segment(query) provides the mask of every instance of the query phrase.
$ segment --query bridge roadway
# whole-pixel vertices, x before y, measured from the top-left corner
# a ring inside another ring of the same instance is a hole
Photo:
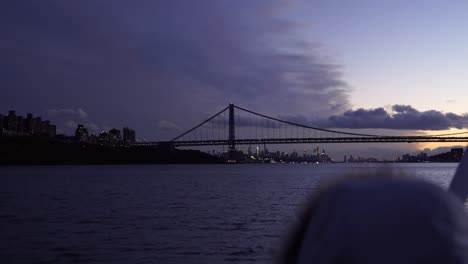
[[[379,136],[377,137],[341,137],[307,138],[276,138],[254,139],[235,139],[235,145],[276,144],[302,144],[335,143],[414,143],[445,142],[450,143],[461,142],[468,143],[468,137],[444,136],[446,137],[434,136]],[[174,146],[205,146],[228,145],[228,140],[198,140],[194,141],[170,141],[148,142],[137,142],[133,145],[147,146],[163,144],[171,144]]]

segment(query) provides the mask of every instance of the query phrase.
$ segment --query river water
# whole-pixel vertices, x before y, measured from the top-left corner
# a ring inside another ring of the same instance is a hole
[[[280,250],[285,235],[301,205],[309,194],[315,191],[319,183],[346,174],[367,174],[377,172],[383,167],[392,169],[396,173],[422,178],[446,188],[456,169],[457,164],[270,164],[228,165],[169,165],[147,166],[68,166],[46,167],[0,167],[0,263],[272,263]]]

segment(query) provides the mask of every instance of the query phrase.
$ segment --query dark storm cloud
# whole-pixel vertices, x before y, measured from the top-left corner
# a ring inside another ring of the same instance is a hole
[[[370,128],[387,129],[412,130],[443,130],[451,128],[456,128],[460,129],[468,127],[468,114],[459,115],[452,113],[444,113],[435,110],[423,111],[419,111],[408,105],[395,105],[391,107],[391,111],[383,108],[349,110],[340,115],[334,115],[326,120],[319,122],[321,126],[336,128],[349,128],[366,129]]]
[[[130,125],[150,137],[159,137],[167,131],[187,128],[232,102],[249,108],[274,114],[312,114],[320,116],[338,113],[348,108],[347,85],[341,79],[339,66],[322,58],[315,43],[310,43],[299,37],[303,25],[286,20],[284,14],[291,2],[278,0],[242,1],[157,1],[46,1],[18,1],[3,2],[0,9],[1,50],[2,61],[0,83],[2,94],[0,105],[25,111],[41,111],[52,108],[63,109],[83,107],[89,113],[90,119],[115,125]],[[163,129],[159,129],[163,123],[172,125]]]

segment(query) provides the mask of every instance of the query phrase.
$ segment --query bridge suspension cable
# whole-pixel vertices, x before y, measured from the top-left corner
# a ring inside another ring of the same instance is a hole
[[[267,144],[328,143],[373,143],[405,142],[409,143],[416,142],[468,142],[468,132],[461,132],[440,134],[436,135],[406,136],[389,136],[370,134],[347,132],[329,129],[320,128],[281,119],[263,114],[232,104],[231,104],[194,127],[181,134],[169,141],[171,143],[177,146],[207,146],[211,145],[228,146],[229,151],[235,150],[235,145]]]
[[[186,135],[200,127],[212,120],[219,115],[226,111],[229,107],[230,106],[228,106],[214,115],[204,121],[198,125],[176,137],[169,141],[172,142]]]
[[[283,123],[299,127],[320,131],[339,134],[356,136],[371,137],[381,137],[381,135],[366,134],[354,133],[340,131],[325,129],[300,124],[276,118],[255,112],[238,106],[233,106],[238,109],[258,116],[272,120]]]

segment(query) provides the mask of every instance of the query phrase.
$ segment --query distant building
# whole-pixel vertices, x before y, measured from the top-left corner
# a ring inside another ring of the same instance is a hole
[[[406,162],[410,162],[412,159],[411,155],[409,154],[406,154],[402,155],[401,161]]]
[[[34,125],[33,121],[33,115],[30,113],[28,113],[26,119],[23,120],[23,126],[24,132],[29,134],[33,134]]]
[[[109,135],[107,132],[104,131],[100,133],[98,139],[99,144],[103,145],[107,145],[110,144],[110,140]]]
[[[41,122],[41,135],[48,136],[49,136],[49,131],[50,121],[46,120]]]
[[[6,116],[0,114],[0,131],[1,133],[5,132],[11,135],[20,134],[38,135],[52,137],[56,137],[56,126],[51,124],[48,120],[44,121],[39,117],[34,118],[32,114],[30,113],[27,114],[26,119],[22,116],[16,115],[16,112],[14,110],[10,110]]]
[[[114,129],[109,130],[109,135],[112,139],[113,138],[117,140],[120,140],[121,138],[121,131],[117,129],[113,128]]]
[[[5,124],[4,119],[5,117],[1,114],[0,115],[0,134],[3,132],[4,128],[4,122]]]
[[[41,125],[42,121],[41,117],[36,117],[34,118],[33,119],[33,123],[32,121],[33,128],[32,133],[37,135],[41,135],[42,131],[41,130]]]
[[[23,117],[21,116],[17,116],[16,119],[16,129],[14,131],[17,133],[21,133],[25,132],[23,130]]]
[[[123,130],[123,141],[127,143],[131,143],[135,142],[135,131],[127,127],[124,127]]]
[[[114,129],[109,130],[109,138],[110,142],[112,145],[116,145],[120,143],[121,143],[122,138],[121,135],[121,131],[117,129],[113,128]]]
[[[458,162],[461,161],[462,157],[464,153],[464,149],[462,148],[452,148],[450,152],[453,158],[453,160],[458,161]]]
[[[88,139],[88,143],[93,144],[97,144],[99,143],[99,139],[98,136],[97,136],[93,134],[91,134]]]
[[[416,156],[416,161],[421,162],[426,161],[428,160],[428,156],[427,153],[422,152]]]
[[[11,110],[10,110],[7,117],[7,125],[6,130],[13,132],[16,132],[17,126],[16,124],[17,120],[15,111]]]
[[[56,137],[56,126],[51,124],[48,127],[48,136],[54,138],[52,137]]]
[[[81,124],[79,124],[75,131],[75,139],[81,142],[88,142],[89,134],[87,128],[83,127],[85,126]]]

